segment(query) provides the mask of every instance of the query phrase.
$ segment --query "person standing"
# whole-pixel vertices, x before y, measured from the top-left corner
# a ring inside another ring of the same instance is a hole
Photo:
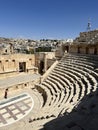
[[[8,89],[6,89],[5,92],[4,98],[7,99]]]

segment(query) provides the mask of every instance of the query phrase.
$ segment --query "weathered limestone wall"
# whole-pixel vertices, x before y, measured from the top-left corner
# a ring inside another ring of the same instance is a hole
[[[89,54],[94,54],[94,49],[95,48],[91,47],[89,49]]]
[[[79,36],[79,37],[76,38],[73,42],[73,43],[70,47],[70,52],[73,53],[74,52],[78,53],[91,54],[96,54],[94,55],[98,54],[98,29],[94,30],[85,32],[81,32]]]
[[[79,44],[70,46],[70,48],[69,52],[71,53],[75,53],[88,54],[98,54],[98,45],[90,45],[84,44],[78,45]]]
[[[9,55],[0,55],[0,77],[3,78],[1,77],[11,76],[12,74],[12,76],[18,73],[19,73],[19,68],[20,70],[19,65],[20,62],[25,62],[26,66],[25,64],[25,69],[26,71],[24,72],[34,72],[35,69],[38,69],[36,68],[35,67],[35,56],[31,54],[11,54]]]
[[[71,45],[69,49],[69,52],[72,53],[77,53],[77,47],[75,45]]]
[[[39,70],[41,66],[40,65],[43,60],[44,66],[44,72],[46,72],[46,71],[50,65],[49,66],[47,60],[50,59],[54,59],[55,57],[55,52],[39,52],[41,53],[36,53],[35,56],[35,66],[39,68]]]
[[[48,52],[50,53],[45,53],[44,58],[44,72],[46,72],[49,67],[56,61],[53,60],[51,60],[55,58],[55,53],[53,52]],[[48,63],[48,61],[49,61],[49,62]]]
[[[79,47],[77,48],[77,52],[78,52],[80,48],[80,53],[86,54],[85,53],[85,48],[83,47]]]
[[[64,50],[62,44],[60,47],[59,45],[56,49],[55,53],[55,57],[60,58],[64,55]]]
[[[47,59],[47,68],[45,69],[48,69],[55,63],[56,59]]]

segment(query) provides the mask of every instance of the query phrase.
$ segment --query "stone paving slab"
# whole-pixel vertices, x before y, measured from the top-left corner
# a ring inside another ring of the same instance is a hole
[[[4,105],[0,105],[0,127],[2,127],[13,123],[21,119],[25,116],[32,110],[34,103],[32,97],[28,94],[26,93],[25,99],[24,97],[22,98],[22,94],[21,95],[20,99],[21,98],[23,99],[19,100],[18,99],[17,97],[15,100],[15,102],[12,102],[11,99],[13,98],[7,99],[10,100],[6,103],[5,101],[5,105],[3,104]],[[20,96],[15,96],[18,97]],[[2,100],[1,102],[3,102]]]
[[[38,74],[23,74],[25,75],[20,75],[12,77],[11,77],[4,79],[0,79],[0,88],[5,88],[19,84],[20,84],[33,81],[39,78],[41,76]]]

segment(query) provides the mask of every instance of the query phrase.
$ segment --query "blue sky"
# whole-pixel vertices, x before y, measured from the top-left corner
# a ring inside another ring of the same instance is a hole
[[[58,39],[74,38],[78,36],[80,32],[85,31],[86,31],[88,20],[90,17],[91,25],[91,29],[95,29],[98,28],[98,0],[0,0],[0,37],[18,38],[22,38],[39,39],[45,38]]]

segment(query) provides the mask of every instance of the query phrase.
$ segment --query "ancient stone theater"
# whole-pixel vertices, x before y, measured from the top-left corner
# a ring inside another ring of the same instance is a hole
[[[85,32],[81,32],[77,38],[75,38],[71,44],[67,44],[60,46],[57,52],[46,53],[30,54],[19,54],[19,53],[4,55],[0,55],[0,130],[98,130],[98,88],[98,29],[90,31]],[[40,73],[40,71],[45,73]]]

